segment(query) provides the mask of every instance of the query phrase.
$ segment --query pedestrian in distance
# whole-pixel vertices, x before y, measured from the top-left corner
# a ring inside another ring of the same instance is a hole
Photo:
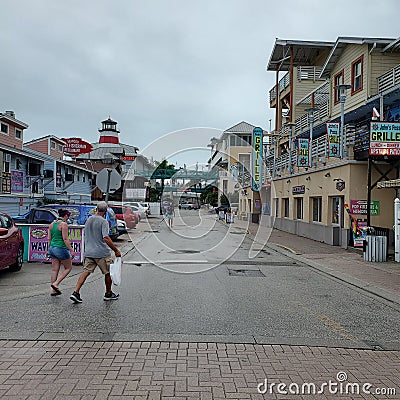
[[[175,214],[174,209],[173,203],[171,201],[165,208],[165,216],[167,220],[168,227],[171,228],[172,228],[173,224],[173,219]]]
[[[111,288],[112,284],[112,280],[110,274],[110,265],[113,261],[111,254],[111,250],[115,252],[115,257],[121,257],[121,253],[115,245],[109,236],[109,228],[106,216],[108,206],[105,201],[100,201],[97,205],[94,215],[86,221],[84,229],[84,250],[83,254],[84,258],[83,267],[84,270],[79,277],[75,289],[69,298],[75,303],[83,303],[80,294],[80,290],[89,275],[98,267],[104,275],[106,291],[103,297],[105,301],[118,299],[119,295],[112,292]]]
[[[74,256],[74,252],[68,234],[68,226],[66,222],[71,214],[68,210],[62,209],[58,210],[59,217],[49,225],[48,234],[48,249],[47,256],[52,260],[51,281],[51,287],[52,289],[51,296],[57,296],[62,294],[61,290],[58,288],[63,279],[72,271],[72,260]],[[65,270],[60,275],[58,275],[62,264]]]

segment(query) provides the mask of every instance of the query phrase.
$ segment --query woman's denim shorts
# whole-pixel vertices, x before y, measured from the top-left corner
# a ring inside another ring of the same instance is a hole
[[[66,260],[71,258],[71,255],[69,249],[65,248],[56,247],[54,246],[50,246],[48,252],[49,255],[51,259],[55,259],[56,258],[60,260]]]

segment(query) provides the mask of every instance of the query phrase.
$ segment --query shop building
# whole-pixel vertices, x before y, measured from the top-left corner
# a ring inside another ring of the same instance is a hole
[[[380,191],[375,188],[379,181],[399,178],[400,156],[382,152],[375,155],[370,154],[370,133],[374,122],[395,122],[400,120],[400,54],[399,39],[340,37],[334,42],[286,40],[277,39],[267,65],[267,70],[275,73],[277,83],[269,91],[270,108],[276,108],[276,119],[271,144],[265,161],[271,187],[271,217],[269,222],[279,229],[334,245],[345,247],[354,244],[355,237],[352,232],[367,225],[383,229],[389,234],[393,225],[393,202],[397,194],[395,190]]]

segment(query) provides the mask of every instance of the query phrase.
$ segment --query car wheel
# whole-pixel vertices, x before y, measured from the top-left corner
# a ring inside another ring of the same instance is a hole
[[[10,270],[13,272],[17,272],[17,271],[21,270],[23,263],[23,245],[20,245],[17,252],[16,261],[14,264],[10,265]]]

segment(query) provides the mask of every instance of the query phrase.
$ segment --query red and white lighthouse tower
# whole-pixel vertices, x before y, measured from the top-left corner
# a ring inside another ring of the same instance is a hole
[[[102,121],[102,127],[103,128],[99,129],[100,135],[99,142],[99,146],[105,146],[109,147],[113,145],[115,145],[119,146],[119,135],[118,137],[119,132],[117,129],[117,122],[112,120],[110,117],[106,120]]]

